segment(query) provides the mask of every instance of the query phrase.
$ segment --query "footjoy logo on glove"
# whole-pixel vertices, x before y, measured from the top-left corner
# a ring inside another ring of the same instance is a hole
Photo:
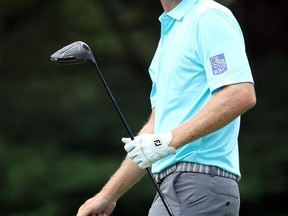
[[[162,143],[161,142],[159,139],[156,139],[153,141],[155,146],[161,146]]]

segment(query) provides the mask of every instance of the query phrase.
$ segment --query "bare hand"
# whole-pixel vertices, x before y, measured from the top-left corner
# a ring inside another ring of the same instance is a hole
[[[109,216],[113,211],[116,205],[116,202],[114,201],[110,201],[107,199],[100,196],[102,195],[98,194],[97,195],[93,197],[88,200],[80,207],[78,211],[77,216]]]

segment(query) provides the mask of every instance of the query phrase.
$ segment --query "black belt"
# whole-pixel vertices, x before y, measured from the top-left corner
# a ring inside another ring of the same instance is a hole
[[[180,162],[167,168],[163,171],[160,173],[153,174],[155,179],[157,183],[161,183],[163,179],[172,173],[177,172],[190,172],[197,173],[208,174],[212,176],[218,176],[232,179],[236,181],[238,181],[239,177],[218,167],[214,166],[204,165],[196,163],[186,162]]]

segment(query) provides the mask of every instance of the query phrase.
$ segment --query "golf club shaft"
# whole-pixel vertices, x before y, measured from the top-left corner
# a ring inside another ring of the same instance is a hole
[[[118,105],[103,76],[96,62],[93,62],[93,64],[109,96],[112,102],[114,107],[116,110],[118,114],[121,119],[122,123],[123,123],[125,128],[128,133],[129,137],[133,140],[134,140],[134,136],[125,118]],[[149,168],[146,168],[146,170],[150,177],[161,199],[169,215],[169,216],[173,216],[173,213],[159,186]]]

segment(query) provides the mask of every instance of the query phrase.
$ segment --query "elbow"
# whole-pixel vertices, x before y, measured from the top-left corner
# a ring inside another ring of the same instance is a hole
[[[245,112],[253,108],[256,104],[256,95],[254,87],[254,84],[250,83],[242,83],[240,84],[232,85],[228,87],[224,88],[229,92],[229,100],[234,102],[235,109],[239,111],[239,112],[243,114]],[[235,100],[231,100],[232,97]]]
[[[255,93],[254,94],[250,96],[247,100],[247,108],[250,109],[254,107],[255,106],[256,106],[257,101]]]
[[[246,111],[253,108],[256,104],[257,102],[256,95],[254,87],[254,85],[250,84],[243,95],[245,95],[245,97],[243,98],[245,98],[244,102],[246,110]]]
[[[250,83],[239,83],[241,84],[237,84],[224,87],[223,89],[216,94],[217,95],[226,97],[226,102],[227,104],[231,104],[232,109],[234,109],[236,114],[240,115],[253,108],[256,104],[256,95],[254,87],[254,84]]]

